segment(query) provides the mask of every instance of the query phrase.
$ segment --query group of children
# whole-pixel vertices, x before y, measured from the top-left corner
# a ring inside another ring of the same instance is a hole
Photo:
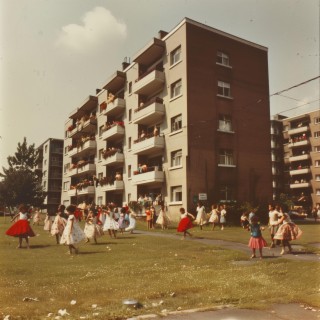
[[[97,238],[102,236],[107,231],[111,237],[117,238],[117,232],[133,232],[136,226],[136,217],[134,213],[130,211],[128,207],[121,208],[119,214],[118,209],[113,209],[108,206],[105,210],[99,209],[96,213],[90,209],[85,218],[85,227],[83,231],[78,222],[77,212],[78,208],[74,205],[69,205],[66,209],[64,205],[60,205],[53,222],[51,220],[49,216],[46,217],[44,229],[50,231],[51,235],[55,236],[57,244],[61,244],[68,245],[70,254],[74,253],[78,253],[77,244],[84,240],[88,243],[92,238],[97,244]],[[297,239],[301,236],[302,232],[298,226],[292,222],[288,214],[280,207],[277,209],[271,205],[269,207],[269,227],[271,235],[272,243],[271,247],[274,247],[274,241],[279,240],[282,245],[281,255],[285,253],[285,247],[287,246],[290,254],[292,252],[290,241]],[[268,246],[267,242],[263,237],[261,232],[266,229],[260,225],[259,219],[253,212],[249,216],[243,215],[240,220],[242,227],[250,232],[250,238],[248,246],[251,248],[252,252],[251,258],[255,258],[257,248],[261,259],[263,256],[262,249]],[[29,237],[36,236],[29,223],[30,213],[26,205],[23,204],[19,206],[19,213],[14,216],[12,220],[16,222],[6,231],[7,235],[19,238],[18,248],[21,248],[23,239],[25,240],[29,249]],[[197,219],[183,208],[180,209],[181,218],[176,231],[184,233],[182,239],[186,239],[186,235],[193,236],[188,230],[194,227],[194,220],[197,224],[202,223],[200,218],[203,211],[200,202],[197,209],[198,215]],[[168,225],[168,220],[163,205],[157,219],[164,229]],[[36,212],[34,218],[39,219]],[[149,216],[153,216],[147,213],[147,223]],[[211,216],[215,214],[214,210],[211,214]]]

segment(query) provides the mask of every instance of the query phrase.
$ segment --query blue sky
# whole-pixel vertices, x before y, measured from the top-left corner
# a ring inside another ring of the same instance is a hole
[[[87,96],[96,92],[115,71],[119,69],[125,57],[131,57],[155,36],[159,30],[171,31],[185,16],[215,28],[267,47],[269,51],[269,76],[270,94],[283,90],[319,75],[319,30],[320,0],[136,0],[0,0],[0,77],[0,168],[7,165],[6,157],[14,153],[18,144],[26,135],[28,143],[35,143],[36,147],[49,138],[63,138],[64,123],[70,112],[80,105]],[[290,116],[319,108],[319,79],[285,92],[282,96],[271,96],[270,101],[271,115],[291,109],[283,114]]]

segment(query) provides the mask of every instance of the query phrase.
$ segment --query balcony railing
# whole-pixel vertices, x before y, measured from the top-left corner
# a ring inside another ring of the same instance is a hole
[[[163,88],[165,80],[165,76],[162,68],[158,70],[152,70],[145,74],[139,77],[133,85],[133,90],[132,88],[133,93],[145,95],[149,95]]]
[[[290,183],[290,187],[291,189],[302,188],[309,188],[311,186],[309,182],[299,182],[291,184]]]
[[[106,105],[106,109],[103,112],[103,114],[110,116],[112,116],[119,115],[123,113],[125,109],[125,100],[121,98],[116,98],[113,102],[109,103]]]
[[[164,172],[162,171],[157,170],[157,167],[152,167],[153,170],[148,172],[140,173],[134,172],[137,173],[133,175],[132,178],[132,183],[136,185],[149,184],[160,184],[164,182]]]
[[[142,155],[151,154],[157,151],[163,150],[164,149],[165,141],[163,136],[154,136],[143,139],[144,140],[139,139],[135,141],[132,148],[133,154],[138,154]]]
[[[302,154],[304,155],[293,156],[289,157],[289,161],[292,162],[306,160],[310,159],[310,155],[308,154]]]
[[[94,194],[95,192],[95,187],[93,186],[89,186],[85,187],[79,190],[77,190],[77,194],[79,195]]]
[[[293,135],[295,134],[307,132],[309,128],[307,127],[309,126],[302,126],[304,127],[300,127],[289,129],[288,132],[289,135]]]
[[[124,126],[116,123],[112,125],[107,130],[103,132],[102,137],[103,140],[115,140],[120,138],[124,136],[125,132],[125,130]]]
[[[124,190],[124,182],[121,180],[116,180],[111,184],[106,184],[101,187],[101,191],[105,192],[112,191],[120,191]]]
[[[309,145],[310,142],[307,140],[300,140],[302,141],[290,142],[288,145],[289,148],[293,148],[296,147]]]
[[[291,176],[294,175],[296,175],[307,174],[311,172],[310,168],[304,168],[302,169],[290,170],[289,172]]]
[[[69,132],[68,136],[70,137],[68,138],[79,138],[84,133],[93,133],[96,131],[97,121],[96,117],[94,115],[87,120],[83,122],[81,122],[73,126],[69,127],[68,132]]]
[[[96,150],[97,144],[95,140],[89,140],[85,142],[84,141],[83,145],[77,148],[75,147],[69,152],[69,156],[71,157],[77,155],[78,157],[80,156],[84,156],[84,155],[89,153],[94,150]],[[74,150],[75,148],[75,152]]]
[[[143,104],[138,108],[134,110],[133,121],[133,123],[137,124],[141,124],[148,125],[154,123],[155,123],[161,120],[165,113],[165,108],[162,99],[157,97],[157,98],[151,100],[144,104]]]
[[[115,151],[115,153],[107,157],[102,160],[101,164],[105,166],[111,165],[115,165],[124,163],[124,154],[119,152]]]
[[[78,171],[77,174],[89,173],[90,172],[95,172],[96,168],[96,165],[93,163],[88,163],[80,167],[78,167]]]
[[[75,188],[73,189],[68,190],[68,196],[73,197],[71,196],[76,196],[77,192],[77,191]]]

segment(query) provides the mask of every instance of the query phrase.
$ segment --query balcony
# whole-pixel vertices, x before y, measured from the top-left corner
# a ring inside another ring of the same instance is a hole
[[[68,191],[68,196],[72,197],[77,195],[77,190],[75,189],[71,189],[69,190]]]
[[[164,182],[164,173],[163,171],[153,170],[155,171],[151,171],[143,173],[136,174],[132,176],[132,183],[135,185],[144,185],[146,184],[151,185],[156,184],[160,184]]]
[[[81,147],[75,148],[73,149],[76,149],[76,153],[72,154],[74,155],[77,155],[78,157],[83,156],[89,153],[91,153],[96,150],[97,144],[95,140],[89,140],[85,142],[84,143]],[[71,156],[70,153],[69,156]]]
[[[302,154],[304,155],[293,156],[289,157],[289,160],[290,162],[301,161],[310,159],[310,155],[308,154]]]
[[[311,186],[309,182],[301,182],[303,183],[298,183],[290,184],[290,188],[292,189],[305,188],[309,188]]]
[[[74,110],[69,114],[69,118],[74,119],[79,119],[83,117],[84,115],[89,114],[93,111],[95,111],[97,106],[98,100],[99,99],[95,96],[91,96],[91,94],[81,105],[81,107],[77,108]]]
[[[310,168],[304,168],[302,169],[290,170],[290,172],[289,172],[291,176],[296,175],[298,175],[307,174],[311,172]]]
[[[77,168],[72,168],[72,170],[71,168],[67,174],[68,177],[71,177],[77,174],[78,170]]]
[[[118,91],[124,87],[126,82],[126,73],[121,71],[116,71],[107,81],[105,85],[104,84],[103,89],[108,90],[108,92],[112,92],[114,93]]]
[[[307,132],[309,128],[307,127],[309,126],[302,126],[304,127],[299,127],[288,130],[288,133],[290,136],[295,134]]]
[[[96,169],[96,165],[92,163],[88,163],[78,168],[77,174],[94,173],[95,173]]]
[[[114,154],[109,156],[102,160],[101,164],[104,166],[114,166],[119,165],[124,163],[124,154],[119,152],[117,152]]]
[[[77,195],[86,195],[90,194],[90,195],[95,193],[95,187],[93,186],[89,186],[85,187],[81,189],[80,188],[77,192]]]
[[[120,115],[124,112],[125,108],[125,100],[121,98],[118,98],[113,101],[114,102],[109,103],[106,105],[106,109],[102,113],[108,116],[115,116]]]
[[[138,155],[144,155],[153,154],[164,149],[165,141],[163,136],[155,136],[148,138],[147,138],[141,141],[138,140],[138,141],[133,144],[133,149],[132,147],[133,154]]]
[[[92,115],[92,117],[84,121],[81,121],[77,124],[76,124],[72,130],[68,129],[69,133],[69,138],[73,138],[75,139],[79,138],[84,134],[90,134],[95,133],[97,124],[97,120],[95,116],[94,118]]]
[[[119,180],[115,180],[113,184],[106,184],[101,187],[101,191],[105,192],[114,191],[123,191],[124,189],[124,182]]]
[[[163,71],[155,70],[148,72],[144,77],[143,75],[138,79],[136,81],[133,85],[133,93],[144,95],[148,96],[149,95],[163,88],[165,80],[165,75]]]
[[[103,132],[102,137],[103,140],[109,140],[107,141],[115,140],[119,139],[123,137],[125,133],[125,129],[122,125],[116,124],[110,127],[110,128]]]
[[[310,142],[307,140],[301,140],[303,141],[298,141],[289,143],[288,146],[290,148],[298,147],[301,146],[305,146],[309,145]]]
[[[163,100],[159,98],[156,98],[145,104],[145,105],[141,106],[135,110],[134,111],[133,119],[133,123],[136,124],[150,125],[160,121],[163,117],[165,113],[165,107],[163,103]]]

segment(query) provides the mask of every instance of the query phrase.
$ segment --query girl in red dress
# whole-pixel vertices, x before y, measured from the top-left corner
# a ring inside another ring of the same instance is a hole
[[[183,232],[183,239],[185,239],[187,234],[191,237],[193,235],[187,230],[189,229],[194,227],[194,226],[191,219],[193,218],[193,216],[187,212],[186,212],[184,208],[180,208],[181,218],[177,230],[179,232]]]
[[[28,209],[26,205],[22,204],[19,207],[19,213],[14,216],[11,221],[11,222],[15,220],[18,216],[19,218],[6,232],[7,235],[15,237],[19,237],[19,244],[17,248],[21,248],[22,246],[22,240],[25,239],[27,246],[28,250],[30,247],[28,238],[30,237],[34,237],[35,235],[29,224],[28,217],[29,219],[28,213]]]

